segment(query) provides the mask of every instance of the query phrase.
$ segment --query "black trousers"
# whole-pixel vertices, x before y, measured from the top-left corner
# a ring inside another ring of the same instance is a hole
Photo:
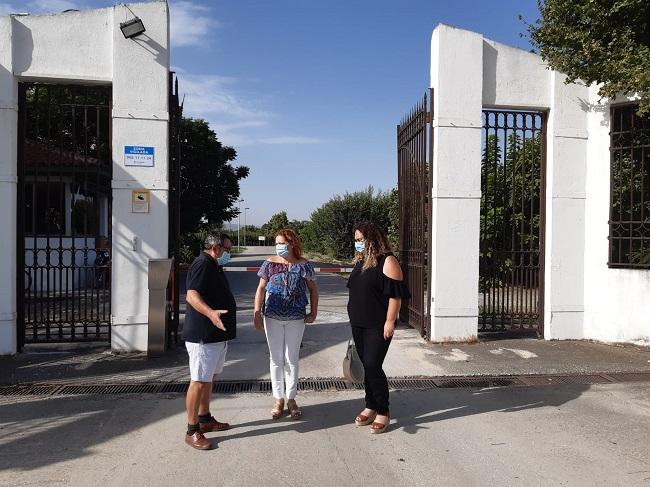
[[[365,328],[352,325],[352,335],[360,358],[364,366],[365,372],[364,379],[366,408],[374,410],[379,414],[385,415],[389,413],[389,392],[387,379],[382,367],[386,355],[392,338],[385,340],[383,336],[383,326],[379,328]]]

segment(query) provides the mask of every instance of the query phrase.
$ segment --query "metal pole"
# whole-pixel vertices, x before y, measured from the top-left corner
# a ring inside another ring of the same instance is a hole
[[[242,248],[241,247],[240,237],[241,221],[241,203],[244,202],[244,199],[239,199],[241,200],[238,200],[239,205],[238,220],[238,249]]]
[[[249,207],[245,207],[244,210],[244,222],[243,233],[244,239],[243,237],[244,245],[245,247],[246,245],[246,210],[247,210],[251,209]]]

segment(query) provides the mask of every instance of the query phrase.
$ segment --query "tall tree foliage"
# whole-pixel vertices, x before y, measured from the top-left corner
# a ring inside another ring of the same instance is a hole
[[[232,166],[231,162],[236,159],[236,151],[231,147],[223,146],[206,121],[201,119],[183,118],[181,122],[181,132],[182,136],[181,151],[181,234],[208,228],[221,227],[222,223],[236,217],[239,210],[234,206],[240,194],[239,182],[248,176],[250,168],[243,166]]]
[[[307,250],[323,253],[339,259],[352,259],[354,250],[353,241],[353,228],[355,223],[362,221],[372,221],[388,231],[391,227],[390,216],[391,198],[390,193],[376,191],[371,187],[362,191],[335,196],[312,213],[310,222],[305,225],[301,232],[301,237]]]
[[[523,139],[514,133],[509,133],[505,141],[501,141],[495,134],[488,134],[482,159],[481,231],[480,252],[480,289],[483,293],[493,286],[502,286],[514,268],[528,265],[533,266],[537,265],[537,257],[531,252],[539,247],[540,221],[541,148],[542,142],[540,133],[534,137]]]
[[[595,83],[601,84],[599,94],[604,97],[614,98],[619,93],[626,95],[638,94],[641,98],[640,113],[650,112],[650,0],[538,0],[540,16],[536,23],[528,26],[528,31],[533,44],[550,67],[566,74],[570,83],[580,79],[588,84]]]
[[[270,239],[272,241],[278,231],[289,227],[289,222],[286,211],[282,211],[273,215],[272,215],[268,222],[262,226],[262,228]]]

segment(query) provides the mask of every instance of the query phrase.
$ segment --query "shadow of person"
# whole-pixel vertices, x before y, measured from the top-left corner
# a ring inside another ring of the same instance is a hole
[[[548,386],[475,389],[466,389],[400,390],[391,392],[391,430],[402,430],[409,434],[417,434],[419,430],[428,429],[432,423],[494,412],[508,414],[537,408],[556,407],[576,399],[589,389],[589,385],[566,385],[555,387]],[[304,433],[343,426],[354,426],[354,418],[364,407],[363,392],[359,391],[359,398],[328,401],[315,404],[302,404],[303,417],[299,421],[263,419],[238,424],[231,433],[221,437],[221,441],[262,436],[292,430],[298,433]]]

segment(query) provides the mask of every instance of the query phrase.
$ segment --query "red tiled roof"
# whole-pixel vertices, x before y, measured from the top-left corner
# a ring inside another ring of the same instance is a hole
[[[56,147],[53,147],[43,143],[30,140],[25,140],[24,151],[24,162],[26,166],[40,166],[61,167],[84,166],[96,166],[105,164],[102,161],[94,157],[84,157],[84,154],[70,151],[63,151]]]

